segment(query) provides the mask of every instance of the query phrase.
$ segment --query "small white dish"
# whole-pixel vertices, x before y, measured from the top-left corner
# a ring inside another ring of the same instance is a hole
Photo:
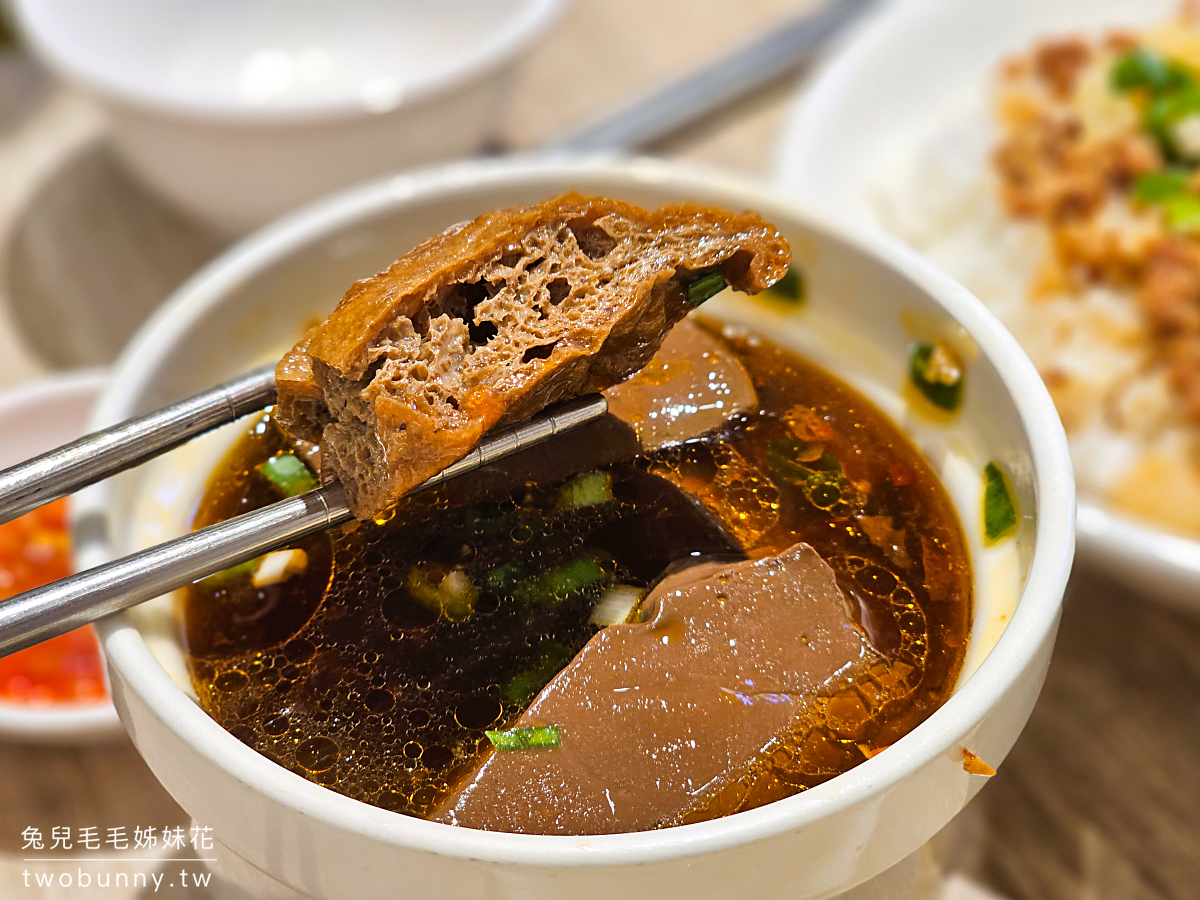
[[[932,837],[986,781],[963,770],[964,747],[996,766],[1010,750],[1032,709],[1048,667],[1073,551],[1073,484],[1064,435],[1048,395],[1017,343],[973,296],[911,251],[881,236],[848,234],[769,192],[729,177],[651,161],[516,160],[466,163],[380,181],[308,208],[233,247],[182,286],[128,347],[90,424],[99,428],[202,388],[279,354],[354,280],[444,227],[493,209],[538,201],[569,189],[612,196],[651,207],[686,200],[760,212],[787,236],[810,289],[803,309],[788,313],[729,295],[709,301],[704,312],[748,325],[824,365],[881,404],[921,447],[954,498],[972,549],[977,603],[965,674],[946,704],[884,752],[822,785],[781,801],[713,821],[643,833],[569,837],[486,832],[428,822],[369,806],[317,785],[271,762],[222,729],[190,696],[170,600],[165,597],[100,622],[116,704],[135,744],[166,788],[197,821],[212,827],[219,872],[252,895],[279,898],[374,898],[399,891],[412,899],[463,896],[589,900],[624,896],[684,900],[750,894],[762,900],[817,900],[876,878]],[[197,493],[239,426],[231,426],[80,494],[74,516],[84,561],[94,564],[184,531]],[[899,399],[906,376],[908,338],[901,324],[909,312],[959,324],[980,348],[957,428],[927,427]],[[983,460],[998,459],[1012,477],[1023,518],[1015,539],[984,549],[981,522]],[[854,896],[903,900],[881,881]]]
[[[1158,23],[1177,11],[1177,0],[974,0],[909,0],[884,5],[826,65],[799,98],[787,124],[776,161],[776,183],[789,193],[853,228],[881,230],[874,180],[943,118],[972,103],[1005,54],[1025,49],[1039,37]],[[1077,526],[1079,561],[1143,594],[1192,610],[1200,610],[1200,541],[1173,534],[1112,511],[1081,494]]]
[[[0,469],[16,464],[81,436],[94,403],[106,385],[107,374],[100,370],[78,370],[46,378],[0,393]],[[122,729],[112,702],[106,701],[84,703],[55,703],[47,707],[0,701],[0,739],[32,743],[61,744],[85,743],[121,737]]]
[[[229,231],[241,231],[332,190],[389,171],[479,150],[513,72],[530,45],[555,20],[563,0],[464,0],[328,3],[321,0],[187,3],[176,0],[115,0],[101,4],[81,4],[65,0],[12,0],[16,20],[35,52],[56,72],[97,99],[110,115],[115,146],[145,179],[171,199]]]

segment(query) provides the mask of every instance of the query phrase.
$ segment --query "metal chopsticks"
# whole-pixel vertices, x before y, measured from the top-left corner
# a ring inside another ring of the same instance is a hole
[[[552,152],[644,149],[666,138],[766,84],[805,61],[810,59],[826,40],[874,5],[875,0],[826,0],[814,10],[808,10],[771,29],[762,36],[704,66],[578,126],[539,149]]]
[[[13,597],[0,603],[0,656],[20,650],[120,610],[125,609],[308,536],[353,519],[342,484],[336,482],[310,492],[264,507],[109,563]],[[604,416],[607,410],[606,398],[598,394],[570,400],[525,422],[487,435],[472,452],[416,488],[412,493],[428,489]]]
[[[195,436],[273,403],[276,396],[274,365],[258,369],[170,406],[97,432],[0,472],[0,525],[31,510],[160,455]]]

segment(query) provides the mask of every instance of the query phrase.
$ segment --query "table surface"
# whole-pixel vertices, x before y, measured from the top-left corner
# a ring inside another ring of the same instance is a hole
[[[1013,900],[1184,900],[1200,891],[1200,618],[1169,610],[1078,571],[1070,587],[1054,659],[1033,717],[999,774],[933,842],[934,854],[945,870],[961,872]],[[702,62],[811,3],[804,0],[576,0],[554,35],[526,62],[502,117],[498,138],[510,147],[531,147],[622,99]],[[36,342],[30,318],[15,313],[21,303],[46,304],[74,289],[66,247],[81,234],[55,224],[53,208],[66,188],[35,186],[46,177],[45,147],[92,147],[104,124],[85,100],[54,86],[25,60],[0,60],[0,218],[9,247],[0,281],[0,385],[15,383],[69,362],[103,362],[114,353],[124,332],[71,349],[70,340]],[[104,746],[68,749],[0,745],[0,896],[11,896],[22,883],[24,828],[82,827],[187,826],[187,818],[160,786],[126,740]],[[776,138],[797,85],[797,72],[657,148],[665,156],[724,167],[753,176],[768,175]],[[194,267],[220,249],[221,239],[168,211],[156,211],[150,227],[174,237],[170,257],[122,288],[136,317],[143,315]],[[136,192],[100,144],[75,170]],[[88,260],[88,290],[105,281],[104,265],[113,266],[111,249]],[[30,888],[22,897],[82,896],[79,891]],[[104,892],[108,897],[143,896],[134,890]],[[96,210],[113,201],[101,191]]]

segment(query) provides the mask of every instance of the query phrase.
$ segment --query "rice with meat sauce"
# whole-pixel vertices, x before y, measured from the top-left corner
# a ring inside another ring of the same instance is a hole
[[[1173,530],[1200,535],[1200,31],[1193,23],[1173,22],[1145,34],[1056,39],[1003,62],[990,86],[978,86],[880,178],[873,199],[882,223],[950,272],[980,297],[1016,335],[1042,374],[1068,431],[1081,493]],[[1181,87],[1128,86],[1131,61],[1171,73]],[[1165,134],[1148,109],[1158,94],[1171,89],[1175,112]]]

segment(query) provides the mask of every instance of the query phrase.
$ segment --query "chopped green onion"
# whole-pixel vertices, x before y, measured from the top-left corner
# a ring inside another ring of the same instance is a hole
[[[1146,128],[1158,142],[1163,153],[1169,160],[1175,161],[1187,156],[1176,137],[1174,126],[1188,116],[1200,112],[1200,88],[1190,84],[1186,89],[1154,98],[1147,106],[1144,115],[1144,123]]]
[[[1168,227],[1175,231],[1184,232],[1195,232],[1200,231],[1200,196],[1188,193],[1164,199],[1162,205]]]
[[[1132,195],[1135,200],[1144,203],[1156,203],[1187,192],[1189,177],[1188,173],[1179,169],[1168,169],[1162,171],[1141,173],[1134,181]]]
[[[498,591],[510,588],[523,576],[523,570],[519,565],[513,562],[507,562],[490,570],[486,577],[487,586],[491,589]]]
[[[801,304],[805,298],[805,280],[802,270],[797,266],[792,265],[787,271],[782,278],[768,289],[775,296],[797,305]]]
[[[787,481],[795,483],[807,480],[811,471],[801,465],[798,460],[809,456],[811,450],[816,449],[809,442],[788,438],[773,438],[768,441],[766,448],[767,458],[770,468]]]
[[[1140,48],[1125,53],[1115,61],[1111,71],[1111,80],[1113,87],[1120,91],[1127,91],[1137,88],[1144,88],[1156,94],[1186,86],[1194,81],[1190,72],[1183,66],[1145,49]]]
[[[563,485],[559,491],[556,506],[561,509],[574,509],[603,504],[613,500],[612,479],[610,472],[594,471],[580,474]]]
[[[531,670],[512,677],[501,687],[501,697],[504,702],[517,706],[526,706],[548,682],[549,678],[541,679],[537,670]]]
[[[1143,111],[1143,127],[1155,139],[1167,160],[1175,161],[1187,156],[1179,144],[1173,131],[1174,125],[1187,116],[1200,111],[1200,86],[1188,68],[1175,61],[1143,49],[1138,49],[1125,54],[1118,58],[1111,71],[1111,83],[1117,91],[1144,90],[1150,95]]]
[[[270,458],[255,468],[287,496],[295,496],[315,489],[319,486],[316,478],[302,460],[293,453],[289,451]]]
[[[1159,172],[1142,173],[1135,181],[1133,187],[1133,198],[1141,202],[1157,204],[1163,209],[1167,225],[1173,230],[1183,232],[1200,232],[1200,196],[1189,190],[1189,174],[1176,168]]]
[[[472,516],[465,522],[471,534],[487,537],[494,536],[511,530],[517,519],[517,510],[510,510],[497,516],[489,517],[478,515]]]
[[[920,343],[913,346],[910,356],[910,377],[913,383],[928,400],[936,406],[947,411],[954,411],[961,405],[963,385],[963,369],[961,363],[949,348],[940,342],[935,344]]]
[[[984,529],[986,540],[993,543],[1014,529],[1017,523],[1017,514],[1016,505],[1005,475],[994,462],[989,462],[984,469],[985,485],[983,504]]]
[[[725,276],[721,268],[714,268],[697,273],[686,285],[687,300],[694,309],[726,288]]]
[[[210,590],[220,589],[239,579],[252,577],[263,557],[257,557],[204,578],[196,582],[197,586]]]
[[[418,565],[410,570],[406,582],[408,592],[430,610],[440,614],[450,621],[462,621],[472,614],[479,595],[478,589],[463,569],[456,567],[435,582],[436,575]]]
[[[542,644],[540,657],[535,666],[510,678],[501,688],[501,696],[503,701],[509,704],[522,707],[526,706],[549,681],[571,660],[573,654],[569,647],[553,641],[548,641]]]
[[[583,557],[549,570],[520,584],[516,592],[521,599],[543,603],[561,600],[605,578],[606,574],[603,568],[594,558]]]
[[[840,461],[833,455],[819,446],[805,441],[789,438],[773,438],[767,442],[767,458],[770,468],[783,479],[802,488],[809,500],[820,509],[828,510],[842,498],[844,476]]]
[[[825,481],[830,477],[839,479],[842,475],[842,467],[837,458],[818,445],[794,438],[772,438],[767,443],[766,449],[769,466],[786,480],[796,483],[807,482],[815,476],[822,476]]]
[[[495,749],[500,752],[553,748],[561,746],[561,738],[557,725],[512,728],[507,730],[488,730],[484,732]]]

